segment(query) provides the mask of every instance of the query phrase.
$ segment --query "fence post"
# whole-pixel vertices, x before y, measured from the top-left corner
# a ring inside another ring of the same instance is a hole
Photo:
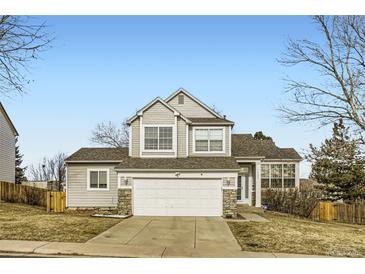
[[[50,212],[51,208],[51,198],[50,200],[51,196],[49,191],[48,190],[46,196],[47,194],[47,212]]]

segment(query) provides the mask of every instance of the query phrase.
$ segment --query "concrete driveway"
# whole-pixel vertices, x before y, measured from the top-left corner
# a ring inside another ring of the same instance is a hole
[[[197,249],[208,253],[217,252],[223,252],[227,253],[240,251],[241,249],[225,221],[219,217],[133,217],[125,220],[87,242],[91,244],[114,244],[135,246],[156,247],[164,247],[171,257],[175,255],[178,257],[186,253],[190,253]]]

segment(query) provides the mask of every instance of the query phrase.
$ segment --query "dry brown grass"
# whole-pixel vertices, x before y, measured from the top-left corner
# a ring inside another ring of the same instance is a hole
[[[238,223],[230,222],[229,226],[242,248],[242,250],[249,251],[290,253],[320,255],[338,256],[353,257],[365,257],[365,226],[334,223],[320,223],[279,213],[269,212],[265,212],[255,209],[254,211],[272,222],[264,223],[250,222]],[[247,210],[246,207],[241,210]]]
[[[117,219],[100,218],[90,217],[91,211],[72,211],[64,214],[60,213],[47,213],[44,208],[20,204],[0,202],[0,240],[26,240],[43,241],[66,242],[84,242],[99,234],[114,225],[121,221]]]

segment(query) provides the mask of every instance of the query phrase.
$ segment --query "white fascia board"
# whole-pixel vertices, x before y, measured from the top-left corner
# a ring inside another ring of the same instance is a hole
[[[91,164],[94,163],[96,164],[103,163],[118,164],[122,162],[122,160],[68,160],[70,161],[65,161],[66,164],[79,163],[87,163]]]
[[[145,172],[141,171],[137,172],[126,171],[117,173],[118,181],[120,183],[120,178],[129,177],[135,179],[139,179],[143,178],[148,179],[160,179],[158,178],[165,179],[220,179],[232,177],[236,178],[238,175],[238,171],[228,171],[230,172],[214,171],[209,172],[189,171],[184,172],[172,171],[171,170],[168,172]]]
[[[234,172],[235,173],[239,172],[239,169],[130,169],[120,168],[116,167],[115,169],[118,173],[131,172],[142,173],[140,172],[157,173],[161,172],[164,173],[173,173],[180,172],[201,173],[217,173],[215,172],[224,173],[230,173]]]
[[[156,97],[156,98],[142,108],[138,111],[137,111],[136,115],[135,115],[129,119],[127,121],[128,124],[132,123],[134,120],[143,115],[143,112],[152,106],[156,103],[159,102],[165,106],[167,108],[173,112],[175,116],[179,116],[187,122],[191,123],[191,121],[184,116],[178,111],[174,108],[159,97]]]

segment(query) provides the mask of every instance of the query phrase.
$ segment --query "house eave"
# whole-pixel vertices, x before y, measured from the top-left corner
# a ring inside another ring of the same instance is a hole
[[[78,163],[93,163],[97,164],[99,163],[103,163],[118,164],[122,162],[122,160],[67,160],[63,161],[67,164]]]
[[[302,159],[292,159],[288,158],[284,159],[270,159],[266,158],[262,161],[265,162],[300,162],[304,160]]]
[[[203,125],[210,126],[223,126],[221,125],[225,126],[229,125],[234,126],[234,123],[226,122],[228,123],[206,123],[192,122],[191,125],[196,125],[203,126]]]
[[[233,157],[238,161],[243,160],[261,160],[266,158],[263,156],[246,156],[248,157],[242,156],[235,156],[237,157]]]
[[[156,103],[159,102],[165,106],[167,108],[172,111],[174,115],[180,117],[188,123],[191,123],[191,121],[174,108],[167,103],[159,97],[156,97],[156,98],[142,108],[133,116],[127,120],[127,124],[129,125],[135,120],[141,116],[143,116],[143,112],[152,106]]]
[[[196,173],[205,172],[237,172],[240,170],[238,169],[134,169],[126,168],[128,169],[120,168],[115,168],[114,170],[118,172],[198,172]]]
[[[15,137],[19,136],[19,134],[16,129],[9,116],[6,111],[1,102],[0,103],[0,111],[4,114],[5,118],[5,119],[13,132],[13,133]]]

